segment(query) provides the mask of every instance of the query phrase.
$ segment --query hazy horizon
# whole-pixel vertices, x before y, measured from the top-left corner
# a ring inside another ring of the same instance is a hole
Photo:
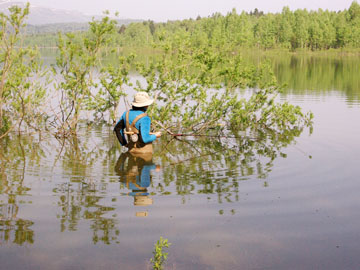
[[[91,15],[100,15],[104,10],[108,10],[112,13],[119,12],[120,18],[139,19],[161,21],[195,18],[199,15],[205,17],[217,12],[225,14],[235,8],[237,12],[254,10],[256,8],[267,13],[270,12],[281,12],[282,8],[287,6],[292,10],[301,9],[316,10],[320,9],[337,11],[349,8],[353,0],[336,0],[331,2],[324,0],[313,1],[307,0],[302,1],[296,0],[275,0],[270,2],[261,0],[246,1],[240,0],[224,0],[220,1],[210,0],[134,0],[130,1],[118,0],[104,0],[100,1],[90,0],[31,0],[27,1],[23,0],[15,0],[13,1],[29,2],[33,5],[51,8],[62,9],[72,11],[77,11]]]

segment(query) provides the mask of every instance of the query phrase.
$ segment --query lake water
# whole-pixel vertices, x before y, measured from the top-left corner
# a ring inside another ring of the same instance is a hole
[[[18,136],[14,134],[0,143],[0,269],[151,269],[150,261],[154,244],[162,236],[172,243],[165,269],[360,269],[360,81],[359,58],[314,58],[290,57],[274,62],[274,69],[281,82],[288,84],[289,88],[280,98],[299,105],[306,111],[310,110],[315,114],[313,134],[304,129],[299,137],[278,144],[279,149],[267,155],[261,145],[245,139],[224,139],[220,142],[189,138],[180,142],[165,136],[154,144],[155,152],[152,157],[135,157],[124,154],[110,128],[84,125],[79,132],[79,139],[63,143],[46,135]],[[232,148],[224,149],[229,144]]]

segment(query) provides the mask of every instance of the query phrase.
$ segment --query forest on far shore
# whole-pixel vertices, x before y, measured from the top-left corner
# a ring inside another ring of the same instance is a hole
[[[209,45],[216,48],[235,48],[240,47],[244,48],[273,49],[286,49],[290,50],[305,49],[316,51],[321,50],[344,48],[360,48],[360,6],[355,0],[349,8],[342,11],[333,11],[325,10],[309,11],[305,9],[292,11],[288,7],[284,7],[281,13],[265,13],[256,9],[251,12],[244,12],[239,13],[234,9],[226,15],[215,13],[208,17],[173,21],[169,21],[165,23],[156,23],[152,21],[147,21],[118,25],[118,30],[113,39],[114,46],[125,48],[145,48],[150,47],[155,43],[166,40],[186,39],[190,41],[192,46],[200,46]],[[57,31],[62,31],[59,24],[52,33],[36,34],[32,31],[28,32],[25,44],[30,45],[36,45],[40,47],[56,47],[57,37]]]

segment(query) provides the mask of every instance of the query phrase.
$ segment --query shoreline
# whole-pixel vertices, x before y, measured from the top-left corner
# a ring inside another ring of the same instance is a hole
[[[232,53],[239,53],[254,54],[262,56],[283,56],[284,54],[288,55],[301,56],[334,56],[339,57],[356,56],[360,56],[360,48],[345,48],[322,50],[318,50],[314,51],[309,49],[298,49],[293,51],[288,49],[280,48],[263,50],[265,49],[251,48],[243,47],[233,48]],[[131,53],[138,53],[139,55],[143,54],[146,55],[150,53],[154,53],[157,54],[161,51],[152,47],[121,47],[115,46],[110,49],[114,49],[118,53],[124,54]],[[57,46],[37,46],[38,49],[43,50],[53,50],[57,51]],[[106,48],[108,50],[111,48]]]

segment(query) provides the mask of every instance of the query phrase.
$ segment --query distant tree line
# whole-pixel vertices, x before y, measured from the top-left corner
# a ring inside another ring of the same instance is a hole
[[[360,6],[355,0],[349,8],[338,12],[325,10],[309,11],[305,9],[292,11],[288,7],[284,7],[281,13],[265,13],[256,9],[254,11],[237,13],[235,9],[225,15],[215,13],[208,17],[175,21],[169,21],[165,23],[156,23],[152,20],[147,21],[118,24],[118,30],[114,37],[115,46],[136,48],[143,47],[148,47],[165,40],[174,40],[176,36],[190,40],[192,46],[209,46],[221,48],[225,47],[232,48],[240,47],[265,49],[274,49],[279,48],[293,50],[299,49],[322,50],[333,48],[360,48]],[[57,32],[79,32],[88,30],[88,25],[76,24],[54,24],[41,26],[28,26],[27,30],[28,36],[25,40],[25,44],[51,47],[56,46]]]
[[[149,45],[153,42],[157,43],[160,40],[167,39],[171,40],[175,36],[181,36],[185,38],[190,38],[192,45],[199,46],[207,44],[216,47],[242,47],[268,49],[279,48],[284,48],[293,50],[298,49],[325,50],[331,48],[360,48],[360,6],[355,0],[347,10],[337,12],[320,9],[316,11],[301,10],[291,11],[288,7],[284,7],[281,13],[271,13],[265,14],[257,9],[251,12],[244,11],[239,14],[234,9],[225,16],[217,13],[205,18],[198,16],[195,20],[191,19],[178,21],[169,21],[165,23],[155,23],[151,20],[119,27],[117,41],[120,46],[140,46]]]

